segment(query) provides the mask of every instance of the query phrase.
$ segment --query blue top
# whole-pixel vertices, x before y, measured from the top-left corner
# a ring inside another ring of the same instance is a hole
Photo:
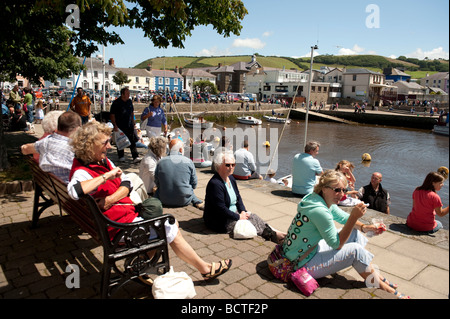
[[[157,188],[155,195],[164,205],[172,207],[181,207],[186,206],[191,203],[194,196],[194,190],[197,185],[196,169],[192,161],[178,152],[178,153],[161,158],[158,162],[155,170],[154,177]]]
[[[283,244],[283,252],[286,258],[293,261],[300,257],[311,247],[315,245],[323,238],[328,245],[334,249],[338,248],[340,244],[339,234],[334,222],[335,221],[341,224],[345,224],[349,218],[349,214],[344,211],[334,204],[328,208],[323,198],[319,194],[313,193],[306,195],[298,205],[297,210],[297,214],[294,218],[289,229],[285,240]],[[313,258],[317,251],[317,246],[306,258],[296,265],[296,268],[300,268]]]
[[[304,195],[313,192],[314,187],[316,178],[316,175],[322,173],[322,168],[318,160],[311,155],[307,153],[296,154],[293,161],[292,172],[292,192],[296,194],[300,194]]]
[[[160,128],[162,124],[167,126],[167,121],[163,110],[160,106],[156,108],[151,104],[147,107],[146,107],[141,115],[141,120],[142,122],[142,117],[146,115],[150,112],[153,112],[152,116],[148,118],[147,125],[148,126],[154,127],[158,127]]]

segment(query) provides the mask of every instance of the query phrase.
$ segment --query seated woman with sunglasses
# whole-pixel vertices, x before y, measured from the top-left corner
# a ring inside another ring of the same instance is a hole
[[[232,233],[236,222],[241,219],[247,219],[256,227],[257,235],[277,243],[282,241],[286,234],[274,230],[257,215],[247,211],[244,205],[237,186],[236,181],[232,175],[235,167],[235,159],[232,151],[225,151],[217,153],[214,158],[215,173],[206,186],[205,205],[203,217],[205,223],[208,228],[219,233]]]
[[[73,199],[77,200],[85,194],[89,194],[96,200],[99,207],[108,218],[119,223],[130,223],[140,221],[148,217],[139,215],[129,196],[132,185],[126,175],[107,158],[107,151],[111,148],[110,141],[112,129],[105,125],[97,122],[93,122],[83,125],[74,135],[71,142],[75,157],[70,175],[70,181],[68,185],[68,193]],[[197,269],[205,280],[212,279],[222,274],[231,267],[232,260],[223,260],[218,263],[208,263],[201,259],[181,234],[178,228],[178,223],[173,224],[165,223],[167,241],[177,256]],[[109,228],[109,234],[112,241],[117,232],[114,228]]]
[[[312,193],[306,195],[298,205],[297,214],[294,218],[283,244],[283,255],[293,263],[296,270],[304,266],[313,278],[321,278],[337,272],[351,266],[365,279],[376,287],[394,294],[399,298],[408,298],[396,290],[397,286],[389,282],[373,269],[371,262],[374,255],[365,249],[368,239],[362,234],[370,230],[378,234],[382,232],[373,225],[366,225],[357,220],[366,213],[366,206],[362,203],[356,204],[349,214],[340,209],[337,205],[347,189],[347,179],[342,173],[334,170],[327,170],[321,176]],[[335,222],[345,225],[339,232],[335,225]]]

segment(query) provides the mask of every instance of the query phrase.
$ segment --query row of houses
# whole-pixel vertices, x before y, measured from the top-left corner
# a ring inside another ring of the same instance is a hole
[[[87,58],[85,65],[87,69],[66,79],[58,79],[56,83],[45,82],[45,86],[64,86],[70,88],[75,86],[87,89],[102,90],[103,86],[103,73],[106,90],[119,90],[120,88],[113,80],[113,76],[119,71],[125,73],[130,81],[127,85],[131,90],[156,91],[167,91],[178,92],[195,90],[193,85],[196,81],[203,80],[209,81],[216,85],[219,91],[224,92],[255,93],[260,99],[281,98],[306,98],[309,87],[310,70],[302,71],[294,69],[280,69],[264,67],[257,61],[257,57],[253,56],[250,62],[240,62],[230,65],[219,64],[213,67],[207,67],[183,69],[177,67],[173,70],[153,70],[150,64],[146,69],[122,68],[116,67],[112,58],[104,66],[101,58]],[[449,80],[449,72],[442,72],[431,75],[417,81],[401,70],[393,68],[385,69],[382,73],[363,68],[333,68],[323,67],[319,70],[313,70],[311,85],[311,102],[331,104],[345,99],[366,101],[372,104],[387,103],[399,100],[426,100],[431,95],[442,102],[448,102]]]

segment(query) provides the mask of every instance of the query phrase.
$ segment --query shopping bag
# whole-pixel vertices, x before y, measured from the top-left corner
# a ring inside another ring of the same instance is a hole
[[[319,286],[319,285],[315,279],[308,273],[305,267],[302,267],[296,271],[291,274],[290,278],[292,281],[301,292],[306,296],[310,296]]]
[[[293,271],[293,266],[291,262],[286,258],[282,256],[282,247],[278,244],[269,255],[267,261],[268,266],[270,271],[274,276],[277,280],[278,279],[288,283],[290,275]]]
[[[184,272],[174,272],[172,265],[168,273],[157,277],[154,281],[152,288],[152,294],[155,299],[192,299],[196,294],[193,282],[191,278]]]
[[[253,238],[257,236],[257,231],[254,225],[248,220],[238,220],[235,225],[233,232],[233,238],[238,239],[249,239]]]
[[[131,144],[127,136],[119,129],[119,130],[115,132],[115,142],[118,150],[122,150],[131,145]]]

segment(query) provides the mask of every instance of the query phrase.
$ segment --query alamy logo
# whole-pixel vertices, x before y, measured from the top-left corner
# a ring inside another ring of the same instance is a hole
[[[80,288],[80,270],[78,265],[72,264],[68,264],[64,272],[69,273],[69,274],[66,279],[65,283],[67,288],[69,289],[76,288]]]
[[[66,24],[70,27],[74,28],[75,29],[79,29],[80,27],[80,14],[79,7],[75,4],[69,4],[66,8],[65,12],[70,13],[70,14],[66,19]]]
[[[366,27],[370,29],[371,28],[380,28],[380,9],[378,5],[374,4],[371,4],[366,7],[366,13],[370,13],[366,18]]]

